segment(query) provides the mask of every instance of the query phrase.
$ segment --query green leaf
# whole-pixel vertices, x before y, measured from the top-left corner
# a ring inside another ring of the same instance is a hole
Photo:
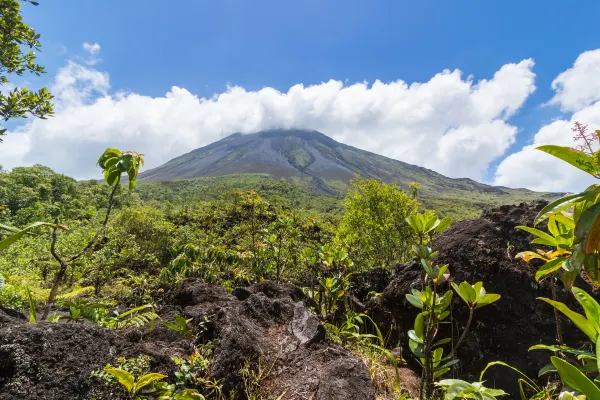
[[[155,382],[163,379],[167,377],[167,376],[162,374],[156,373],[149,373],[139,378],[138,382],[135,385],[135,391],[137,392],[144,387]]]
[[[553,364],[547,364],[539,370],[538,375],[538,377],[540,377],[549,373],[557,372],[557,371]]]
[[[590,197],[598,193],[595,191],[585,191],[580,193],[569,195],[556,200],[550,203],[541,210],[538,214],[534,220],[534,226],[538,225],[541,222],[548,218],[552,215],[557,213],[570,207],[575,203],[587,197]]]
[[[419,344],[423,344],[423,339],[416,334],[415,330],[410,330],[409,329],[408,334],[409,339]]]
[[[558,257],[554,259],[545,263],[542,267],[538,269],[535,275],[536,282],[542,278],[560,269],[565,259],[564,257]]]
[[[595,329],[593,324],[589,321],[582,315],[571,310],[563,303],[549,299],[541,297],[537,298],[551,305],[557,309],[570,319],[582,332],[587,335],[594,344],[598,334]]]
[[[561,378],[566,385],[582,393],[591,400],[600,399],[600,389],[584,374],[575,367],[562,359],[553,356],[551,359],[552,364],[556,367]]]
[[[29,307],[29,322],[33,323],[37,322],[37,313],[36,306],[31,294],[30,290],[28,286],[26,286],[26,292],[28,297]]]
[[[535,228],[524,226],[516,226],[515,229],[519,229],[539,237],[532,241],[532,243],[545,245],[552,246],[556,246],[556,239],[547,233],[542,231]]]
[[[597,371],[600,371],[600,335],[599,335],[596,342],[595,347],[596,365]]]
[[[416,335],[420,338],[424,337],[425,326],[424,317],[424,313],[419,313],[415,319],[414,324],[414,331]],[[423,343],[422,340],[421,338],[421,343]]]
[[[19,228],[17,228],[6,225],[0,223],[0,229],[15,233],[21,232]]]
[[[582,306],[586,315],[588,321],[594,325],[596,332],[600,333],[600,306],[593,297],[583,290],[573,286],[572,291],[578,301]]]
[[[584,211],[577,222],[575,229],[575,234],[583,243],[586,239],[596,220],[600,214],[600,202],[590,207]]]
[[[480,381],[483,381],[483,377],[485,373],[491,367],[497,365],[503,366],[513,370],[518,373],[523,377],[522,380],[536,392],[540,392],[541,388],[530,378],[525,374],[517,368],[514,367],[504,362],[500,361],[495,361],[487,364],[485,368],[482,371],[480,375]],[[521,394],[522,400],[526,400],[522,387],[521,388]]]
[[[435,233],[440,233],[444,231],[450,226],[452,222],[452,218],[450,217],[447,217],[443,218],[435,229]]]
[[[462,289],[461,287],[464,283],[468,285],[468,283],[464,282],[460,286],[453,282],[451,282],[451,285],[456,292],[461,298],[469,307],[473,304],[470,301],[468,291]]]
[[[44,226],[66,230],[69,229],[63,226],[50,223],[40,222],[36,222],[32,224],[12,235],[0,241],[0,251],[5,249],[12,244],[27,234],[33,229],[40,226]]]
[[[583,152],[574,150],[568,147],[552,145],[546,145],[535,148],[538,150],[548,153],[595,177],[597,176],[598,172],[594,162],[591,156]]]
[[[486,294],[481,297],[478,300],[476,304],[476,309],[491,304],[495,302],[501,298],[501,295],[497,294]]]
[[[423,303],[420,298],[420,292],[418,295],[412,294],[406,294],[405,296],[407,300],[411,304],[416,307],[422,309],[423,307]]]
[[[134,388],[134,377],[127,371],[121,369],[111,368],[104,368],[105,372],[115,377],[125,388],[127,392],[131,393]]]

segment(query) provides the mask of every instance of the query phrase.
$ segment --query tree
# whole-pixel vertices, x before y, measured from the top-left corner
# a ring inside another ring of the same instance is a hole
[[[373,180],[364,180],[358,177],[352,181],[353,189],[347,194],[344,204],[346,211],[338,231],[338,240],[345,244],[349,254],[355,265],[364,270],[376,267],[389,268],[398,262],[405,261],[408,255],[412,239],[412,232],[406,221],[407,216],[416,214],[419,202],[394,184],[389,185],[381,181]]]
[[[37,2],[30,0],[0,0],[0,84],[3,88],[0,92],[0,116],[6,121],[15,118],[24,118],[30,116],[38,117],[43,119],[53,113],[52,105],[50,101],[52,97],[50,93],[45,87],[36,92],[24,87],[9,89],[10,85],[8,75],[13,74],[21,76],[26,72],[39,76],[45,72],[45,68],[36,63],[35,51],[39,51],[41,46],[39,41],[40,35],[36,33],[34,29],[24,22],[20,13],[21,3],[28,3],[37,6]],[[0,129],[0,135],[4,135],[7,129]]]
[[[140,167],[144,162],[141,154],[132,151],[122,152],[116,149],[109,148],[98,158],[98,164],[104,173],[105,180],[112,189],[108,201],[105,217],[101,225],[85,247],[75,255],[68,257],[64,257],[58,254],[56,249],[58,228],[53,228],[52,237],[50,250],[52,255],[59,265],[59,269],[55,276],[53,284],[49,295],[46,309],[43,315],[42,319],[46,319],[58,292],[60,285],[66,274],[69,264],[79,259],[89,252],[93,250],[100,236],[107,226],[114,203],[115,195],[120,186],[121,177],[124,172],[128,175],[129,184],[129,188],[133,189],[136,184],[137,175]],[[56,225],[59,220],[55,220]]]

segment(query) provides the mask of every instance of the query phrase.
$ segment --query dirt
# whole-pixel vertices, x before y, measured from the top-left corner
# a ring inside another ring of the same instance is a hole
[[[534,278],[536,267],[513,259],[517,251],[532,250],[530,234],[514,229],[518,225],[531,225],[535,215],[546,203],[539,202],[514,206],[503,206],[483,213],[482,218],[457,222],[433,242],[432,247],[440,253],[434,261],[439,264],[449,264],[452,278],[455,282],[467,281],[471,284],[481,280],[488,293],[497,293],[502,295],[499,301],[475,312],[474,322],[465,343],[457,352],[461,361],[454,373],[463,379],[477,381],[480,373],[488,362],[501,360],[521,370],[531,377],[536,377],[540,368],[549,363],[549,353],[544,351],[527,352],[529,347],[536,344],[556,344],[556,335],[553,308],[536,297],[552,297],[549,282],[536,283]],[[413,288],[420,288],[421,264],[398,265],[389,284],[383,292],[382,301],[368,304],[378,321],[387,322],[404,348],[405,359],[412,358],[407,346],[406,332],[412,328],[417,309],[406,302],[405,295]],[[495,366],[484,378],[490,384],[515,394],[517,375],[508,369]],[[455,295],[452,307],[452,314],[457,322],[453,327],[455,341],[467,318],[467,307]],[[564,334],[568,345],[576,346],[585,339],[578,329],[563,319]],[[577,309],[576,301],[561,287],[558,294],[560,300]],[[439,337],[448,337],[453,333],[447,328]]]

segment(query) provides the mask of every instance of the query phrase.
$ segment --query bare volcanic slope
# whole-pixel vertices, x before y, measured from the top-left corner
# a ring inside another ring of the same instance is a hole
[[[274,179],[299,180],[308,181],[311,187],[319,194],[338,194],[341,187],[358,174],[365,178],[379,179],[388,182],[395,182],[407,189],[409,182],[420,182],[422,194],[429,197],[463,196],[467,194],[471,198],[481,197],[481,202],[491,204],[487,200],[492,197],[502,198],[504,202],[510,202],[512,197],[518,197],[519,201],[538,199],[542,197],[550,198],[554,195],[538,193],[523,189],[512,189],[481,184],[470,179],[452,179],[428,169],[409,164],[350,146],[340,143],[317,131],[297,130],[272,130],[249,134],[236,133],[209,145],[195,150],[171,160],[163,165],[140,174],[140,181],[156,181],[163,182],[184,179],[242,174],[268,174]]]

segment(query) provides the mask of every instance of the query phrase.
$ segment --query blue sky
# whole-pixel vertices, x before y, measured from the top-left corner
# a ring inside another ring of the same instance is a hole
[[[517,152],[533,141],[534,135],[544,126],[559,118],[569,119],[574,110],[561,111],[560,105],[541,107],[557,93],[550,86],[558,75],[570,68],[582,53],[600,48],[597,17],[600,13],[600,1],[581,1],[576,5],[562,1],[531,2],[517,1],[332,1],[243,1],[239,0],[166,2],[153,0],[95,1],[56,0],[42,2],[39,7],[24,6],[24,18],[42,34],[43,50],[38,59],[49,69],[45,79],[50,85],[69,59],[86,66],[82,43],[98,43],[101,48],[98,63],[87,63],[87,67],[110,74],[110,89],[100,97],[123,91],[153,98],[165,96],[173,86],[184,88],[193,95],[203,97],[225,92],[228,84],[239,86],[250,92],[269,87],[285,93],[295,84],[318,85],[333,79],[350,85],[359,82],[384,81],[426,82],[444,70],[460,70],[464,81],[472,74],[474,80],[491,79],[502,66],[533,58],[536,90],[528,95],[505,122],[519,130],[502,156],[493,158],[487,169],[474,178],[493,183],[496,165],[509,154]],[[440,166],[441,172],[453,176],[452,171]],[[350,143],[363,148],[359,140]],[[324,132],[335,137],[335,132]]]

